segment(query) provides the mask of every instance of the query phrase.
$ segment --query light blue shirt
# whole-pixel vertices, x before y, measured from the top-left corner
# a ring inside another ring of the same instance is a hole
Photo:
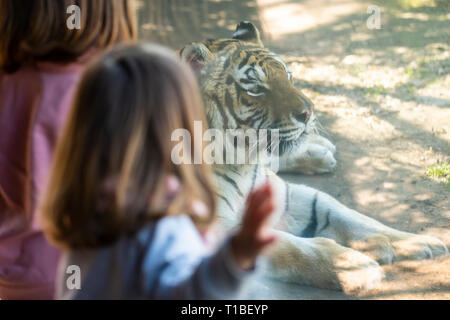
[[[250,271],[243,271],[236,265],[231,255],[229,240],[225,241],[221,247],[212,254],[207,254],[204,243],[199,233],[189,217],[184,215],[164,218],[158,222],[149,224],[132,237],[124,237],[111,246],[97,250],[72,251],[63,255],[60,265],[57,292],[57,299],[235,299],[239,297],[245,282],[254,274],[254,270]],[[74,288],[76,274],[72,273],[73,266],[80,271],[81,289]]]

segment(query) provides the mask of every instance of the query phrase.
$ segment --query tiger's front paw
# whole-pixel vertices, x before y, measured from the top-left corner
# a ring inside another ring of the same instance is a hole
[[[379,264],[369,257],[350,248],[344,247],[338,244],[333,240],[325,238],[313,238],[307,239],[299,238],[295,239],[292,237],[287,241],[278,242],[273,249],[270,261],[268,273],[270,277],[285,281],[327,289],[338,290],[350,293],[373,289],[378,287],[384,277],[384,273]]]
[[[327,244],[328,250],[325,250],[321,253],[326,254],[333,274],[334,282],[336,285],[336,289],[341,290],[348,294],[362,291],[371,290],[379,287],[384,277],[384,272],[378,263],[364,254],[349,248],[343,247],[336,244],[334,246]],[[333,240],[325,239],[326,243],[334,242]]]
[[[373,236],[363,241],[356,241],[350,246],[355,249],[363,252],[377,261],[382,264],[390,264],[397,261],[410,260],[416,260],[431,259],[443,255],[448,254],[448,250],[445,244],[440,240],[434,237],[421,235],[417,235],[398,231]]]
[[[291,172],[307,174],[322,174],[332,172],[336,166],[337,162],[334,156],[335,149],[330,150],[330,148],[317,144],[310,144],[304,152],[291,158],[285,159],[284,165],[282,165],[282,172]]]
[[[331,150],[328,148],[321,145],[310,145],[308,149],[307,153],[304,158],[298,159],[297,163],[299,167],[305,173],[315,174],[318,173],[320,174],[332,172],[336,166],[337,162],[334,156],[335,149]]]

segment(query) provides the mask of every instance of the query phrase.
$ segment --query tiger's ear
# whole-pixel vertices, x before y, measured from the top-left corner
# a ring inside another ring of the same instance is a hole
[[[253,23],[246,21],[242,21],[237,25],[235,33],[234,33],[232,38],[235,39],[239,40],[253,43],[261,46],[262,47],[264,46],[261,40],[261,38],[260,33],[258,29]]]
[[[179,51],[180,57],[182,61],[188,63],[191,67],[197,74],[201,72],[207,64],[208,62],[212,60],[213,56],[211,52],[204,44],[200,43],[192,43],[187,45]]]

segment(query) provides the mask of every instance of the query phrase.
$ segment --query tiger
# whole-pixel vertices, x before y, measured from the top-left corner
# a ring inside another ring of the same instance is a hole
[[[279,129],[279,155],[277,159],[262,160],[254,164],[214,164],[213,169],[217,183],[218,215],[223,230],[232,231],[239,225],[248,195],[257,186],[266,181],[271,183],[275,192],[277,207],[271,222],[277,241],[265,254],[266,262],[262,267],[264,276],[281,281],[347,292],[366,290],[378,287],[385,276],[381,265],[409,259],[419,260],[447,254],[449,250],[442,241],[434,237],[409,233],[391,228],[373,219],[347,207],[326,193],[304,185],[286,182],[268,166],[268,161],[279,161],[281,169],[313,174],[332,171],[336,164],[334,156],[336,149],[332,143],[318,133],[313,102],[294,86],[292,74],[287,64],[277,55],[264,47],[259,30],[252,22],[243,21],[237,25],[235,33],[228,39],[209,40],[191,43],[183,47],[179,52],[182,61],[189,64],[197,75],[204,101],[206,117],[210,128],[222,129]]]

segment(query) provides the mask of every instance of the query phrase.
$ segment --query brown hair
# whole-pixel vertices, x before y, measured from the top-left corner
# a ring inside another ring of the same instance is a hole
[[[206,227],[213,221],[216,205],[210,166],[203,164],[173,164],[170,153],[175,145],[171,138],[173,131],[180,128],[185,129],[193,136],[194,121],[202,121],[204,129],[206,125],[201,97],[195,77],[187,66],[178,61],[174,54],[167,49],[153,45],[136,45],[118,48],[108,53],[88,67],[80,83],[69,119],[57,147],[47,194],[42,206],[46,233],[53,242],[64,248],[92,248],[109,244],[125,233],[136,231],[150,221],[167,215],[188,214],[199,228]],[[169,205],[164,205],[166,177],[174,174],[181,183],[181,188]],[[201,216],[194,213],[193,204],[200,201],[209,209],[206,215]],[[193,141],[191,147],[192,160],[203,149]]]
[[[134,0],[5,0],[0,0],[0,29],[2,33],[0,40],[0,72],[13,73],[24,65],[38,61],[51,61],[57,63],[67,63],[75,60],[92,48],[103,49],[120,42],[136,39],[136,22]],[[81,29],[70,30],[66,25],[66,21],[70,16],[67,12],[67,8],[72,5],[77,5],[81,10]]]

